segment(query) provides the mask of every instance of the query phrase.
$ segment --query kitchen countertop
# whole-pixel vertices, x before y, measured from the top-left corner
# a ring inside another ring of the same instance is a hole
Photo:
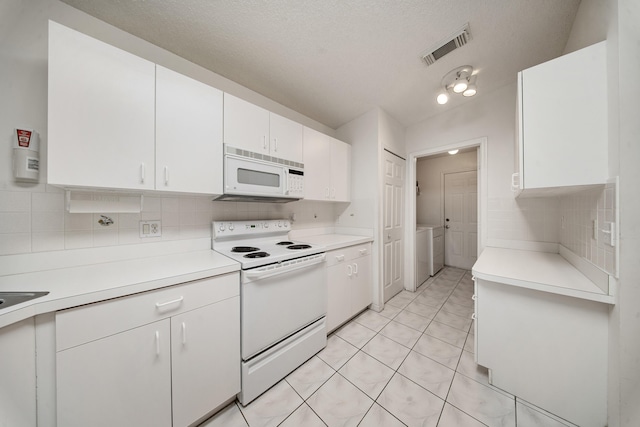
[[[472,272],[475,277],[484,280],[546,292],[611,304],[615,303],[614,297],[605,293],[589,279],[558,253],[552,253],[500,248],[486,247],[472,268]]]
[[[373,237],[364,236],[332,233],[328,234],[310,235],[297,237],[296,240],[301,242],[323,246],[328,251],[373,241]]]
[[[76,265],[63,268],[21,272],[0,277],[0,291],[49,291],[48,295],[0,310],[0,328],[35,315],[51,312],[76,306],[161,288],[200,279],[239,271],[240,264],[198,243],[187,251],[176,253],[160,254],[156,252],[150,257],[142,244],[140,254],[127,259],[107,260],[98,256],[92,263],[89,256],[83,265]],[[38,258],[43,254],[33,254]],[[23,254],[22,258],[29,257]]]

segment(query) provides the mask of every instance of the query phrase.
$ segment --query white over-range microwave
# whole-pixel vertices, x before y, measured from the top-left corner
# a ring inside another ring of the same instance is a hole
[[[289,202],[304,198],[304,171],[303,164],[224,145],[224,194],[214,200],[273,202]]]

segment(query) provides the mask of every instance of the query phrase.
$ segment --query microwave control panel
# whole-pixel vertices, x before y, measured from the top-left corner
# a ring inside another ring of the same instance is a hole
[[[288,177],[288,181],[287,185],[288,195],[292,197],[298,197],[302,198],[304,195],[304,173],[301,171],[293,169],[289,169]]]

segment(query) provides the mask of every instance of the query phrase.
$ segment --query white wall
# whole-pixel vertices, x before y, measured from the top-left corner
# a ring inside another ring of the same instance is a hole
[[[442,216],[443,209],[442,204],[443,174],[446,173],[477,170],[477,150],[452,155],[424,157],[417,160],[416,171],[416,178],[419,183],[420,189],[420,195],[416,197],[416,224],[435,224],[440,225],[444,224]]]
[[[610,16],[610,9],[611,5],[607,1],[599,0],[581,0],[569,37],[564,49],[563,54],[569,53],[591,45],[607,39],[608,25],[608,21],[607,17]]]
[[[638,163],[640,156],[640,121],[637,116],[640,109],[640,84],[637,73],[640,68],[640,56],[637,51],[640,44],[640,3],[636,0],[619,0],[606,2],[617,12],[610,25],[610,31],[615,34],[610,39],[615,50],[610,58],[618,72],[610,75],[609,84],[610,90],[617,93],[618,108],[610,112],[610,127],[615,127],[614,133],[610,135],[610,142],[615,145],[610,152],[616,155],[610,169],[618,169],[620,180],[620,251],[619,298],[610,322],[613,336],[610,347],[615,358],[609,372],[615,374],[619,382],[619,389],[612,384],[609,402],[615,411],[619,401],[619,412],[611,419],[610,426],[619,425],[629,427],[638,425],[640,418],[640,341],[640,265],[638,261],[640,255],[640,200],[638,188],[640,181],[640,170]],[[625,82],[624,87],[619,82]]]
[[[45,184],[47,132],[47,59],[48,19],[54,20],[159,64],[241,97],[334,137],[335,131],[231,81],[183,59],[176,55],[126,33],[56,0],[6,0],[0,3],[0,127],[0,255],[66,249],[148,242],[155,239],[139,240],[138,221],[142,219],[161,219],[163,228],[163,240],[185,239],[210,236],[210,220],[215,219],[249,219],[286,217],[296,212],[295,228],[301,228],[333,226],[335,221],[334,206],[330,204],[303,202],[281,205],[227,202],[213,202],[207,197],[182,197],[158,193],[145,198],[144,211],[140,214],[118,214],[110,215],[116,222],[109,228],[98,225],[99,215],[64,213],[64,193],[59,189]],[[12,177],[11,149],[12,133],[15,127],[34,128],[41,136],[41,161],[40,184],[17,184]]]
[[[515,242],[534,242],[555,243],[559,242],[559,200],[551,198],[516,199],[510,188],[511,176],[515,169],[515,127],[516,83],[490,93],[481,95],[469,102],[407,129],[407,152],[409,153],[483,137],[487,137],[487,210],[487,246],[508,246]]]

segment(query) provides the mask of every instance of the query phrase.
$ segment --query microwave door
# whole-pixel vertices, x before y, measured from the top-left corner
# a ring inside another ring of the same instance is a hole
[[[255,196],[267,197],[271,196],[280,197],[285,195],[286,182],[285,169],[281,166],[227,156],[225,160],[225,193],[232,194]]]

